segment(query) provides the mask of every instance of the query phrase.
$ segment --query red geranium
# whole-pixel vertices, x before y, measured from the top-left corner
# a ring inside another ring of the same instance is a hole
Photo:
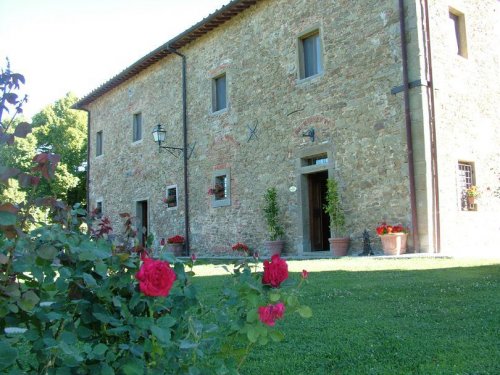
[[[232,246],[232,250],[235,251],[241,251],[247,253],[250,251],[248,246],[243,243],[239,242]]]
[[[385,222],[382,222],[376,229],[377,234],[380,235],[388,234],[401,233],[407,233],[407,229],[400,224],[398,224],[393,226],[389,225]]]
[[[260,321],[265,324],[270,326],[274,326],[277,319],[281,319],[283,317],[285,310],[285,305],[280,302],[274,305],[262,306],[258,308],[258,312]]]
[[[138,273],[135,275],[139,282],[140,291],[148,296],[160,296],[167,297],[173,284],[176,279],[176,273],[170,268],[170,264],[166,261],[156,260],[149,258],[145,258]]]
[[[272,256],[270,263],[267,259],[263,264],[264,266],[264,274],[262,279],[262,283],[266,285],[270,285],[273,287],[279,287],[282,282],[288,278],[288,266],[285,260],[280,258],[278,254]]]
[[[174,235],[176,236],[170,237],[167,239],[167,243],[172,244],[181,244],[185,242],[185,241],[184,237],[179,235]]]

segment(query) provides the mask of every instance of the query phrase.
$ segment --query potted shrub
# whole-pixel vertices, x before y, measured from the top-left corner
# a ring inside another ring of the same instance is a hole
[[[343,211],[341,205],[337,182],[333,179],[327,179],[327,187],[326,202],[323,208],[325,213],[329,215],[330,223],[331,238],[329,238],[330,248],[335,256],[346,256],[350,242],[350,237],[345,235],[345,216]]]
[[[277,199],[277,191],[274,187],[272,188],[268,188],[264,196],[265,205],[263,209],[264,215],[268,229],[269,233],[269,241],[265,241],[265,245],[271,255],[278,254],[282,252],[284,246],[284,242],[282,239],[284,232],[283,228],[279,222],[279,209]]]
[[[382,222],[376,229],[377,233],[381,239],[382,247],[383,251],[385,255],[399,255],[405,253],[406,251],[407,238],[408,230],[400,224],[396,225],[389,225],[385,222]]]

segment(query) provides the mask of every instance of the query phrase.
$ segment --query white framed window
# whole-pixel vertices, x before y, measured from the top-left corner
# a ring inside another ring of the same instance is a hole
[[[139,111],[139,113],[135,113],[133,116],[133,142],[136,142],[142,140],[142,115]]]
[[[299,78],[302,79],[308,78],[319,74],[323,72],[321,39],[319,30],[315,30],[299,37]]]
[[[218,170],[213,172],[212,180],[211,193],[211,203],[212,207],[220,207],[227,206],[231,205],[231,188],[230,169],[224,169],[222,170]]]
[[[466,192],[471,186],[475,185],[475,172],[474,163],[472,162],[459,161],[457,165],[457,201],[459,209],[463,211],[469,211],[475,209],[475,205],[471,206],[467,201],[467,196]]]
[[[218,76],[212,79],[212,111],[217,112],[223,110],[227,108],[227,86],[226,73]]]
[[[95,147],[96,152],[96,156],[101,156],[103,153],[103,131],[98,131],[96,134],[96,149]]]
[[[166,194],[165,203],[167,204],[167,208],[170,209],[177,209],[178,203],[178,194],[177,185],[168,185],[166,189]]]
[[[455,50],[457,54],[465,58],[468,58],[467,42],[465,22],[465,17],[463,13],[453,8],[449,8],[450,29],[451,41],[451,47],[454,52]]]

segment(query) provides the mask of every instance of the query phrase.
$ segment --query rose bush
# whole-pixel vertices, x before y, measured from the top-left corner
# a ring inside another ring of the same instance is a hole
[[[305,318],[312,316],[310,308],[299,303],[300,288],[306,280],[288,280],[287,285],[294,288],[278,288],[288,278],[287,263],[278,257],[266,263],[264,275],[257,271],[258,257],[240,260],[215,306],[200,300],[193,270],[195,256],[185,264],[167,252],[155,260],[147,255],[154,252],[139,245],[136,237],[137,231],[129,214],[120,215],[125,221],[123,235],[116,235],[108,218],[97,218],[87,214],[79,205],[68,207],[65,203],[52,198],[31,199],[24,204],[0,204],[0,374],[128,374],[237,374],[253,344],[263,345],[284,339],[277,322],[288,314],[296,313]],[[22,174],[18,169],[0,165],[0,183],[7,184],[9,179],[14,178],[35,191],[41,178],[51,181],[59,158],[51,153],[33,158],[35,175]],[[0,146],[5,147],[31,131],[29,124],[22,124],[13,130],[0,123]],[[40,223],[30,214],[35,207],[49,210],[50,224]],[[15,87],[19,80],[18,75],[1,73],[0,87]],[[5,91],[1,103],[17,102],[11,95],[6,102]],[[153,238],[148,238],[147,244],[153,243]]]

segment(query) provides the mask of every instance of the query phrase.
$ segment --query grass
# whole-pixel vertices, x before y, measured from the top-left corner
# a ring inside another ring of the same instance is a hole
[[[460,259],[413,259],[348,258],[335,260],[289,261],[290,270],[298,272],[305,268],[310,272],[309,283],[304,291],[303,302],[312,307],[315,316],[305,321],[295,316],[287,316],[280,324],[286,336],[286,341],[258,348],[250,355],[242,371],[243,374],[452,374],[500,374],[500,260],[491,261]],[[204,288],[218,289],[223,281],[224,276],[209,276],[203,279]],[[224,272],[220,266],[196,266],[197,274],[215,274]]]

